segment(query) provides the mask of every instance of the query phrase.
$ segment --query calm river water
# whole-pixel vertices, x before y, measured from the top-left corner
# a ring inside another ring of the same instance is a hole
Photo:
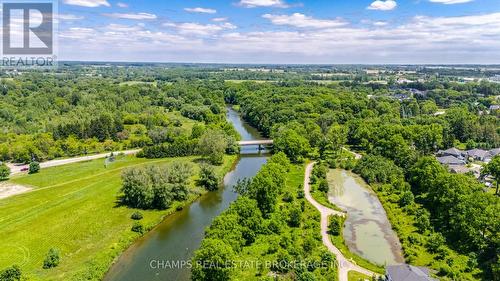
[[[217,191],[205,195],[185,209],[168,217],[159,225],[141,238],[122,254],[118,261],[114,264],[107,274],[104,280],[109,281],[123,281],[184,280],[190,280],[190,269],[186,267],[171,269],[156,269],[158,263],[155,261],[189,261],[192,257],[194,252],[199,246],[204,234],[204,229],[210,225],[213,219],[223,211],[237,198],[237,194],[232,191],[232,186],[240,179],[253,177],[267,161],[267,155],[259,153],[257,147],[246,147],[241,150],[241,155],[237,163],[224,179],[224,187]],[[251,140],[262,139],[257,130],[246,124],[234,110],[228,108],[227,118],[234,126],[244,140]]]
[[[392,229],[384,208],[376,196],[362,178],[352,172],[336,169],[329,172],[327,180],[335,185],[330,189],[329,200],[344,210],[349,214],[345,224],[344,233],[344,238],[350,250],[355,253],[374,263],[381,265],[390,265],[404,262],[400,243],[398,237]]]

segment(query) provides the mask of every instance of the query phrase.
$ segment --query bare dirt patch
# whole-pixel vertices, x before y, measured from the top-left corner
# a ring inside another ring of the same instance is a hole
[[[3,199],[16,195],[24,193],[32,190],[32,188],[30,187],[12,183],[8,182],[2,182],[4,183],[0,183],[0,200]]]

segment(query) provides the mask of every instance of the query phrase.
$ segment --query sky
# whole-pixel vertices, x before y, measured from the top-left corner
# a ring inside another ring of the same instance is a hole
[[[58,54],[60,60],[159,62],[242,63],[327,64],[494,64],[500,63],[500,0],[234,0],[214,0],[206,1],[184,0],[144,0],[140,1],[122,0],[59,0],[58,5]]]

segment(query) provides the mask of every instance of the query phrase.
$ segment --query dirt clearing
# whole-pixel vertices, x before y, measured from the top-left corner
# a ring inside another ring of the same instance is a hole
[[[25,186],[17,184],[6,182],[2,182],[4,183],[0,183],[0,200],[3,199],[19,194],[21,194],[29,191],[33,189],[32,188]]]

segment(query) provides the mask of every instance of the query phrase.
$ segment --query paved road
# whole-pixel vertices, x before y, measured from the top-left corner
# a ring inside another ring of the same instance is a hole
[[[356,271],[369,276],[378,275],[373,272],[354,264],[346,259],[343,255],[333,244],[330,239],[328,232],[328,217],[332,215],[345,216],[345,214],[341,212],[334,210],[324,206],[319,203],[311,196],[310,189],[310,178],[315,162],[307,165],[305,173],[304,186],[305,196],[308,201],[321,212],[321,231],[323,243],[328,249],[331,252],[335,255],[338,263],[339,281],[348,281],[348,271]]]
[[[45,162],[39,164],[42,169],[45,168],[59,166],[74,163],[81,162],[98,159],[105,158],[111,154],[111,152],[107,152],[107,153],[78,157],[64,159],[52,160]],[[28,168],[28,165],[21,165],[7,164],[11,169],[11,174],[13,175],[17,174],[22,173],[22,170]],[[115,155],[121,153],[127,155],[136,154],[141,150],[137,149],[135,150],[129,150],[123,151],[113,152]]]

